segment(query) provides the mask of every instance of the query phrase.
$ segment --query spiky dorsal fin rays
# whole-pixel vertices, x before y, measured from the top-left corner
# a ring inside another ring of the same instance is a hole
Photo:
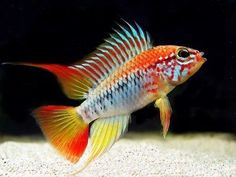
[[[63,90],[67,97],[77,100],[80,99],[86,99],[91,91],[95,88],[104,80],[110,76],[111,74],[125,63],[144,51],[152,48],[149,34],[144,32],[141,28],[137,23],[135,27],[131,26],[128,22],[124,21],[127,24],[123,26],[118,24],[120,30],[113,29],[115,33],[110,35],[111,38],[105,39],[105,43],[101,44],[97,49],[88,56],[76,64],[68,66],[52,64],[43,64],[21,63],[7,63],[10,64],[15,64],[32,66],[48,70],[57,76],[58,81],[61,83]]]
[[[74,175],[80,172],[86,167],[95,159],[111,148],[111,146],[123,136],[127,130],[130,117],[130,115],[124,115],[120,116],[117,116],[99,119],[95,120],[90,129],[90,136],[88,146],[78,165],[79,165],[79,170],[72,174],[74,174]]]
[[[70,66],[72,67],[81,70],[81,72],[86,72],[88,77],[91,77],[93,80],[93,88],[94,88],[111,74],[117,69],[125,63],[144,51],[152,48],[152,43],[151,45],[150,37],[148,33],[145,34],[141,27],[136,23],[135,24],[136,26],[134,27],[128,23],[129,22],[124,21],[127,26],[123,26],[119,24],[120,30],[114,29],[115,33],[110,35],[111,38],[105,39],[105,43],[101,44],[97,49],[88,56],[74,65]]]

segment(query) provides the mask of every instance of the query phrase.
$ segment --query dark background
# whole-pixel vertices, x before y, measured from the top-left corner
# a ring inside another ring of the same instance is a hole
[[[122,18],[132,23],[134,20],[150,33],[155,45],[174,44],[188,46],[205,52],[205,56],[208,60],[197,74],[188,81],[171,92],[170,99],[173,109],[170,131],[175,132],[194,132],[211,131],[236,133],[236,60],[235,56],[236,48],[235,42],[236,26],[236,0],[190,0],[136,1],[112,0],[108,1],[94,0],[73,0],[69,1],[43,0],[38,1],[28,0],[21,1],[11,0],[0,1],[0,62],[21,61],[47,63],[58,63],[69,64],[77,61],[95,49],[108,35],[120,20]],[[30,113],[36,107],[49,104],[68,105],[78,105],[79,102],[67,99],[62,92],[54,76],[46,71],[23,66],[0,66],[0,132],[6,134],[33,134],[41,132]],[[160,130],[159,111],[151,104],[145,108],[134,113],[130,129],[134,131]]]

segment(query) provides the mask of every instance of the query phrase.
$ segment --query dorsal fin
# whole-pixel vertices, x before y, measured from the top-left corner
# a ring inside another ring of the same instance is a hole
[[[150,39],[149,34],[144,32],[140,26],[136,22],[134,27],[127,22],[125,20],[126,26],[119,25],[120,30],[113,29],[115,33],[110,35],[110,38],[105,39],[105,43],[101,44],[96,50],[82,60],[71,67],[79,69],[83,73],[93,81],[94,87],[98,84],[105,79],[119,67],[129,60],[133,58],[137,55],[148,49],[153,48]]]
[[[67,96],[72,99],[84,99],[88,97],[89,92],[95,88],[100,83],[126,62],[133,58],[137,55],[148,49],[153,48],[148,33],[144,33],[140,26],[136,23],[135,27],[131,26],[128,22],[124,22],[126,23],[126,27],[119,25],[120,30],[115,30],[114,28],[115,33],[110,35],[111,38],[105,39],[105,43],[101,44],[97,49],[78,63],[68,66],[53,64],[43,64],[21,63],[10,63],[13,64],[19,64],[37,67],[45,69],[55,74],[62,85],[64,91]]]

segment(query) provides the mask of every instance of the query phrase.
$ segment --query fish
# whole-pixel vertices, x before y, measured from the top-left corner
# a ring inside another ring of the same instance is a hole
[[[118,141],[127,131],[129,123],[131,119],[131,113],[142,108],[151,103],[160,110],[160,118],[163,129],[163,136],[166,137],[170,124],[170,118],[172,113],[172,109],[167,95],[177,86],[185,82],[198,71],[207,59],[203,57],[204,53],[189,47],[173,45],[160,45],[154,46],[151,40],[149,33],[144,31],[136,22],[132,25],[126,21],[123,25],[119,25],[108,38],[91,53],[81,60],[70,65],[52,64],[17,63],[18,64],[30,66],[44,69],[54,74],[61,85],[66,96],[70,99],[83,101],[77,107],[57,105],[50,105],[42,106],[33,111],[33,115],[36,119],[43,133],[47,139],[61,155],[73,163],[79,162],[83,159],[81,170],[83,169],[94,160],[110,149],[114,143]]]

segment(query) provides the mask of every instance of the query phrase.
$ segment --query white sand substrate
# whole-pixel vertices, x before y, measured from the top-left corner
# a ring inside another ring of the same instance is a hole
[[[87,168],[75,176],[82,177],[182,177],[203,177],[207,176],[212,177],[236,177],[236,137],[228,134],[217,134],[213,133],[203,134],[193,134],[175,135],[169,134],[165,140],[161,137],[160,133],[148,133],[140,134],[128,133],[125,137],[116,143],[111,150],[95,161],[90,164]],[[20,177],[69,176],[78,169],[78,165],[73,165],[57,154],[57,153],[42,137],[18,137],[0,136],[0,176]]]

